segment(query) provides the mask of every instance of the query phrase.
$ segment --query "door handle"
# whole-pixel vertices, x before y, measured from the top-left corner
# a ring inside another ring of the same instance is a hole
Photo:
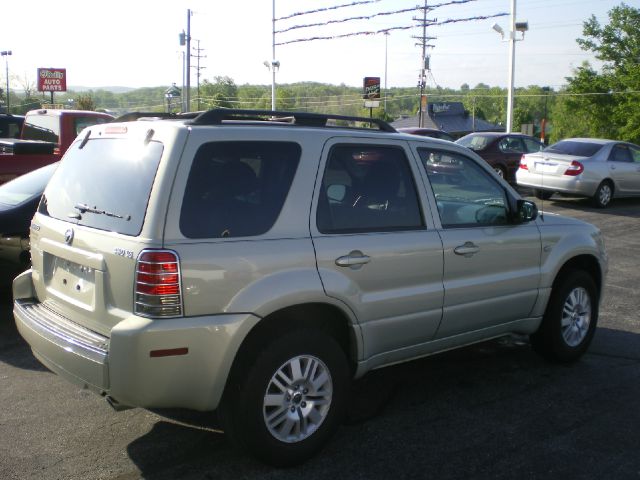
[[[335,261],[335,265],[342,267],[359,267],[370,262],[371,258],[360,251],[355,250],[351,252],[347,255],[339,257]]]
[[[454,251],[455,254],[467,257],[471,257],[481,249],[472,242],[469,241],[464,244],[455,248]]]

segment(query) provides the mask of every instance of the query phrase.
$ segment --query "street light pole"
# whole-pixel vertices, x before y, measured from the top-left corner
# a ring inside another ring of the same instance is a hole
[[[276,27],[275,4],[275,0],[272,0],[272,60],[271,64],[272,78],[272,111],[276,111],[276,73],[275,46],[275,31]]]
[[[10,113],[9,109],[10,109],[9,81],[8,60],[8,56],[12,55],[12,51],[8,50],[9,51],[4,51],[0,52],[0,55],[5,57],[6,82],[6,93],[5,91],[7,109],[7,113]]]
[[[385,38],[385,56],[384,79],[384,108],[385,114],[387,111],[387,89],[388,55],[388,38],[390,34],[388,30],[384,32]]]
[[[508,90],[507,113],[507,118],[506,133],[512,133],[513,113],[514,80],[515,58],[515,44],[516,40],[515,36],[516,28],[516,0],[511,0],[511,12],[509,36],[509,67]]]
[[[515,53],[515,42],[524,39],[524,35],[528,28],[528,22],[516,22],[516,0],[511,0],[511,11],[510,26],[507,40],[510,44],[509,53],[509,68],[508,87],[507,112],[506,133],[512,133],[513,115],[514,87]],[[495,22],[492,27],[502,38],[505,42],[505,31]],[[522,32],[522,38],[516,38],[516,32]]]

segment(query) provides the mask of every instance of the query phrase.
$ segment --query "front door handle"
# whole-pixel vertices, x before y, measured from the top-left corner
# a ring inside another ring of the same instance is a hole
[[[467,257],[471,257],[481,249],[472,242],[468,241],[462,245],[455,248],[454,251],[455,254]]]
[[[353,267],[358,268],[365,264],[369,263],[371,259],[370,257],[364,254],[360,250],[356,250],[351,252],[347,255],[340,257],[335,260],[335,265],[342,267]]]

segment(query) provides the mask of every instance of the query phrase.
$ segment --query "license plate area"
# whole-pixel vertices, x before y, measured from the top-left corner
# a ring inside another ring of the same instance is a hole
[[[82,265],[72,261],[50,254],[45,254],[45,265],[49,266],[45,270],[45,283],[48,291],[72,303],[88,308],[93,308],[95,303],[95,292],[96,270],[90,266]]]
[[[556,173],[558,168],[558,164],[556,163],[539,162],[535,162],[535,170],[536,172],[547,173]]]

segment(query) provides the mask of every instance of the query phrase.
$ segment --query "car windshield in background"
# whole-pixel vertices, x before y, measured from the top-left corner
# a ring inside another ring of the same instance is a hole
[[[56,162],[21,176],[11,181],[0,186],[0,203],[6,205],[15,206],[32,199],[41,195],[50,178],[59,164]]]
[[[600,143],[569,141],[560,141],[544,149],[543,152],[579,156],[586,157],[590,157],[596,154],[604,145]]]
[[[78,219],[78,224],[128,235],[137,235],[141,230],[151,188],[163,150],[163,145],[158,142],[150,142],[146,145],[141,141],[133,141],[125,139],[92,139],[82,146],[82,142],[76,142],[68,151],[47,187],[39,208],[39,212],[61,220]]]
[[[481,150],[485,148],[491,141],[494,137],[475,135],[472,136],[464,137],[456,141],[456,143],[472,150]]]

